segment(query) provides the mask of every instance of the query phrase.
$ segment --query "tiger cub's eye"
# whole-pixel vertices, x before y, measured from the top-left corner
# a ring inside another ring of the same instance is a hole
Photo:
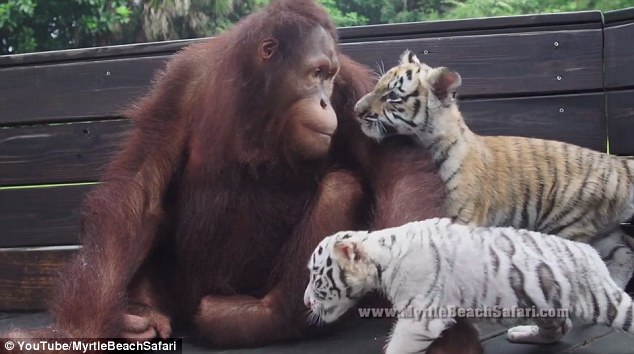
[[[392,91],[388,93],[387,98],[388,102],[398,102],[402,101],[402,100],[396,92]]]

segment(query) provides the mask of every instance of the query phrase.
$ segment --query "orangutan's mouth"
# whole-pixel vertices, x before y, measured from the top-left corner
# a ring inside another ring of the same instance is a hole
[[[317,134],[325,136],[332,138],[332,137],[334,134],[335,130],[330,131],[326,131],[322,129],[314,129],[313,131]]]

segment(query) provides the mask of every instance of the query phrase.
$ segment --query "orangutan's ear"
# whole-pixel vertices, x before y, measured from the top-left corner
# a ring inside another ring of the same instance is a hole
[[[259,50],[259,54],[262,59],[266,61],[272,58],[279,44],[278,40],[274,38],[269,38],[264,40],[260,43]]]

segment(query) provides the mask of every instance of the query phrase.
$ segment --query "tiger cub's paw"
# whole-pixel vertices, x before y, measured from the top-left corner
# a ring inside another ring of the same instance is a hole
[[[526,326],[518,326],[511,328],[507,331],[507,339],[512,342],[517,343],[544,344],[548,344],[556,342],[561,338],[546,337],[541,334],[538,326],[534,325],[528,325]]]

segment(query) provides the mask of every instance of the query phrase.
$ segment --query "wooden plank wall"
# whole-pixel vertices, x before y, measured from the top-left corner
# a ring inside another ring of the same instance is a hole
[[[59,246],[76,245],[78,231],[78,212],[82,197],[98,179],[100,173],[130,128],[130,123],[121,117],[120,111],[146,91],[155,72],[161,68],[172,53],[193,41],[170,42],[74,50],[0,57],[0,187],[0,280],[0,311],[43,308],[53,275],[73,251]],[[340,29],[343,52],[374,69],[380,63],[386,67],[393,65],[404,48],[412,50],[427,64],[450,66],[461,73],[464,81],[461,92],[462,108],[470,125],[481,134],[509,134],[561,140],[605,151],[607,134],[603,85],[603,21],[601,12],[577,13],[357,27]],[[32,267],[44,258],[45,267]],[[18,188],[26,185],[44,185],[37,188]]]
[[[605,13],[605,84],[607,101],[610,149],[613,153],[630,156],[634,156],[634,8],[626,10]]]
[[[604,19],[605,23],[604,36],[605,45],[604,50],[604,80],[607,110],[609,144],[611,153],[626,156],[634,156],[634,8],[605,13]],[[623,226],[629,235],[634,235],[634,219],[632,222]]]

